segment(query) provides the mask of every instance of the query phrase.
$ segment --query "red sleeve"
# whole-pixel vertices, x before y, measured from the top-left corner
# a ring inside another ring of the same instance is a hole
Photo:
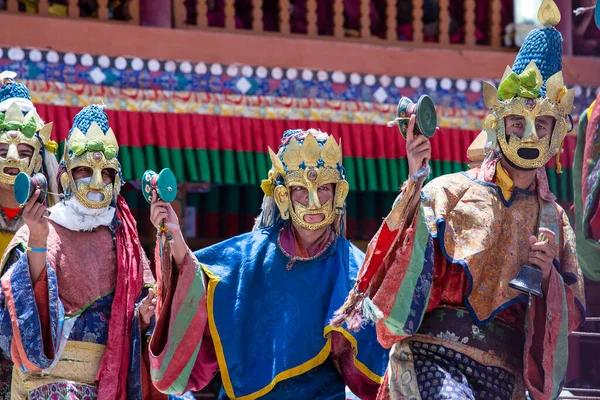
[[[49,304],[48,290],[47,271],[45,267],[43,271],[33,286],[34,293],[39,315],[40,322],[45,354],[48,359],[54,359],[54,350],[52,342],[52,337],[50,331]]]

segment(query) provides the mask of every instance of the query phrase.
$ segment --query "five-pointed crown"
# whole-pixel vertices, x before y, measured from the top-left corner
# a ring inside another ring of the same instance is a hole
[[[316,131],[311,130],[304,132],[305,136],[303,140],[298,135],[294,135],[283,149],[280,159],[269,146],[269,154],[275,170],[284,176],[288,173],[302,168],[311,167],[325,167],[336,168],[342,164],[342,155],[341,148],[338,144],[333,136],[328,136],[322,147],[314,134],[326,136],[326,134]]]

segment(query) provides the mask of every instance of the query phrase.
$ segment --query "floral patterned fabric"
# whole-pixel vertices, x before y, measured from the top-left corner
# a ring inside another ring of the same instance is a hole
[[[418,334],[409,339],[395,344],[391,353],[391,362],[388,370],[389,376],[386,395],[392,398],[410,398],[427,400],[448,399],[487,399],[496,400],[523,399],[525,395],[524,383],[519,372],[522,367],[523,335],[520,331],[501,322],[493,322],[483,327],[476,326],[466,309],[442,307],[428,314],[424,320],[420,331],[428,334]]]
[[[93,400],[97,399],[97,392],[96,388],[88,385],[84,385],[71,382],[57,382],[42,386],[34,390],[29,392],[29,399],[34,400]]]
[[[108,325],[113,298],[113,294],[103,297],[92,304],[81,314],[78,317],[71,331],[69,340],[72,340],[102,344],[106,344],[108,336]]]
[[[422,189],[410,179],[403,187],[401,195],[370,244],[357,282],[359,290],[368,296],[362,307],[362,315],[375,316],[379,343],[392,349],[389,366],[379,395],[381,399],[441,398],[455,392],[454,383],[436,386],[438,397],[425,390],[425,380],[436,378],[431,365],[419,365],[429,371],[416,372],[412,355],[408,361],[397,356],[400,349],[412,354],[412,342],[442,344],[445,353],[449,349],[462,353],[485,367],[498,368],[498,374],[512,373],[515,377],[515,396],[524,396],[525,386],[535,399],[554,399],[560,391],[567,366],[567,337],[584,319],[583,279],[576,258],[573,232],[563,210],[541,192],[539,175],[535,191],[515,190],[508,200],[502,197],[501,190],[493,181],[494,174],[482,174],[476,169],[466,173],[447,175],[435,179]],[[508,284],[518,273],[521,265],[527,262],[527,250],[523,245],[537,229],[537,221],[553,220],[555,224],[543,223],[557,233],[557,256],[551,270],[545,295],[529,302],[509,289]],[[466,398],[479,398],[487,383],[480,384],[473,373],[457,373],[457,365],[443,364],[441,355],[425,349],[425,354],[418,350],[447,379],[469,382],[468,390],[463,393]],[[464,319],[457,319],[449,324],[447,315],[437,314],[437,308],[462,307]],[[410,221],[407,216],[409,204],[420,203],[420,207]],[[505,341],[506,329],[496,330],[499,321],[510,328],[510,341]],[[498,385],[508,392],[509,384],[498,376]],[[407,369],[413,364],[412,381]],[[484,165],[481,171],[494,170]],[[480,365],[471,370],[482,370]]]
[[[552,208],[551,222],[558,239],[557,257],[562,268],[559,272],[571,282],[576,281],[571,287],[577,298],[584,299],[583,277],[578,266],[574,234],[564,210],[556,204],[540,200],[536,192],[516,189],[510,199],[506,201],[495,184],[476,179],[478,169],[463,173],[448,175],[434,180],[422,189],[422,212],[431,235],[438,238],[443,252],[447,259],[463,266],[470,280],[470,288],[465,301],[477,324],[487,323],[499,312],[518,300],[519,292],[508,287],[508,283],[518,275],[521,266],[527,262],[529,250],[528,236],[536,235],[542,211],[540,204],[545,208]]]

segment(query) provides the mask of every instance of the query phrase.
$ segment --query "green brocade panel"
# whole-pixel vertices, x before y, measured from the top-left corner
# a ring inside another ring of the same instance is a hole
[[[395,159],[389,159],[385,161],[387,161],[389,176],[390,184],[388,190],[393,192],[398,191],[401,184],[401,179],[400,177],[402,173],[399,160]]]
[[[270,159],[266,153],[255,153],[256,170],[257,178],[257,182],[260,182],[264,179],[268,179],[268,172],[271,167],[270,163]]]
[[[355,159],[356,171],[355,169],[357,185],[355,190],[363,191],[367,190],[366,180],[365,167],[365,163],[363,158],[355,158],[354,161]]]
[[[390,180],[388,167],[388,163],[386,159],[381,158],[375,160],[377,164],[376,167],[380,174],[379,185],[379,189],[383,191],[389,191],[390,185]]]
[[[350,190],[357,190],[357,182],[356,175],[355,160],[354,158],[344,157],[343,160],[343,164],[346,171],[346,178],[349,184]]]
[[[221,167],[223,172],[224,183],[232,185],[244,183],[240,180],[238,180],[238,176],[236,176],[236,171],[235,156],[233,151],[226,150],[221,152],[222,156],[221,159],[222,163]]]
[[[120,146],[118,154],[118,158],[121,165],[122,171],[123,180],[141,179],[142,175],[138,177],[134,178],[132,158],[130,148],[127,146]]]
[[[132,170],[133,176],[129,179],[141,180],[144,172],[149,168],[149,164],[146,161],[145,153],[143,149],[139,147],[131,147],[130,151],[132,159],[132,166],[133,164]]]
[[[267,178],[271,163],[267,153],[241,152],[199,149],[170,149],[147,146],[142,148],[123,146],[120,152],[124,180],[139,180],[146,169],[160,170],[169,166],[177,176],[178,181],[209,183],[218,185],[222,184],[238,186],[246,185],[259,187],[262,179]],[[346,172],[346,177],[351,191],[366,192],[383,192],[398,193],[399,188],[408,177],[408,164],[406,158],[398,159],[344,157],[343,162]],[[547,168],[547,172],[550,188],[560,201],[572,201],[572,170],[563,167],[563,174],[557,174],[554,168]],[[430,160],[431,171],[430,180],[442,175],[469,170],[468,165],[461,162],[453,161]],[[60,151],[64,144],[60,143]]]
[[[184,181],[188,182],[192,181],[188,175],[187,171],[191,170],[191,168],[184,168],[184,158],[182,149],[171,148],[170,151],[171,168],[178,180],[179,181]]]
[[[243,152],[235,152],[236,165],[237,175],[237,183],[240,184],[245,185],[249,184],[248,166],[246,162],[246,154]],[[232,183],[236,182],[235,176],[229,176],[226,171],[226,183]],[[234,179],[234,181],[230,182],[229,178]],[[224,164],[226,169],[228,164]],[[226,159],[230,156],[225,156]]]
[[[372,158],[365,158],[364,163],[366,174],[366,190],[371,191],[378,190],[382,184],[383,180],[383,176],[382,172],[378,177],[378,170],[381,172],[377,167],[376,160]]]
[[[212,175],[207,182],[216,183],[223,183],[224,179],[223,178],[223,174],[221,168],[221,152],[217,150],[209,150],[208,152],[210,163]]]
[[[146,168],[144,169],[151,169],[155,171],[159,170],[155,154],[155,147],[153,146],[145,146],[144,148],[144,152],[146,159]],[[141,179],[141,176],[137,179]]]
[[[199,175],[198,171],[199,171],[198,165],[195,158],[194,149],[189,148],[185,148],[183,151],[183,156],[185,160],[187,181],[195,183],[200,182]]]
[[[211,161],[208,150],[204,149],[196,149],[195,153],[198,165],[199,181],[204,183],[205,182],[211,182],[211,173],[212,169],[211,165]],[[213,172],[214,176],[213,182],[220,182],[222,181],[221,177]]]

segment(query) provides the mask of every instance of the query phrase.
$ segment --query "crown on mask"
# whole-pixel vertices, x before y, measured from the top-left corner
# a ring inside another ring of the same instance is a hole
[[[276,155],[270,147],[269,154],[275,170],[284,177],[288,173],[309,167],[323,167],[336,168],[342,164],[342,155],[341,148],[336,141],[334,137],[322,132],[311,129],[307,131],[295,131],[291,137],[284,135],[284,145],[281,146],[280,156]]]
[[[507,67],[498,88],[487,82],[483,82],[483,95],[486,106],[493,111],[483,123],[488,135],[486,145],[487,149],[494,149],[498,143],[501,151],[513,164],[525,169],[533,169],[541,167],[547,163],[552,156],[557,155],[557,171],[561,169],[558,157],[564,138],[568,132],[570,120],[569,115],[572,111],[574,100],[574,90],[565,88],[562,70],[562,36],[554,27],[560,20],[560,12],[552,0],[544,0],[538,12],[538,18],[545,27],[531,31],[525,40],[512,67]],[[523,138],[518,138],[506,131],[504,118],[513,115],[521,116],[527,121]],[[554,128],[550,135],[538,136],[535,126],[536,117],[553,116],[555,120]],[[531,156],[533,151],[537,152],[537,156]]]
[[[284,133],[278,156],[270,147],[268,148],[272,166],[267,179],[262,181],[261,187],[266,196],[272,196],[276,185],[281,184],[288,184],[294,181],[302,180],[301,175],[307,169],[317,168],[323,172],[317,175],[337,182],[344,179],[344,171],[342,165],[342,156],[341,147],[336,141],[334,137],[323,132],[314,129],[304,130],[289,130]],[[314,178],[314,172],[309,175]]]
[[[0,132],[10,130],[16,130],[21,131],[29,140],[38,132],[40,137],[45,145],[49,144],[52,128],[52,123],[46,124],[45,125],[33,106],[29,91],[25,85],[14,81],[17,74],[11,71],[5,71],[0,74],[0,111],[5,112],[0,115]]]
[[[44,144],[47,143],[50,139],[52,128],[52,123],[44,125],[41,119],[34,108],[24,115],[17,103],[11,103],[5,113],[0,115],[0,132],[8,130],[19,130],[28,138],[32,138],[37,131]]]
[[[565,87],[562,71],[562,34],[553,27],[561,21],[560,11],[553,0],[544,0],[538,11],[538,18],[544,28],[532,30],[528,35],[518,53],[512,68],[507,67],[497,90],[493,85],[484,82],[483,92],[486,106],[491,109],[496,109],[516,97],[529,99],[546,98],[552,102],[557,108],[554,112],[559,116],[564,116],[571,112],[574,100],[574,90],[569,90]]]
[[[100,105],[93,105],[84,108],[75,116],[73,126],[70,131],[67,143],[69,149],[75,156],[79,156],[87,151],[100,152],[104,153],[105,157],[109,160],[117,157],[119,146],[115,134],[109,126],[108,117]]]

